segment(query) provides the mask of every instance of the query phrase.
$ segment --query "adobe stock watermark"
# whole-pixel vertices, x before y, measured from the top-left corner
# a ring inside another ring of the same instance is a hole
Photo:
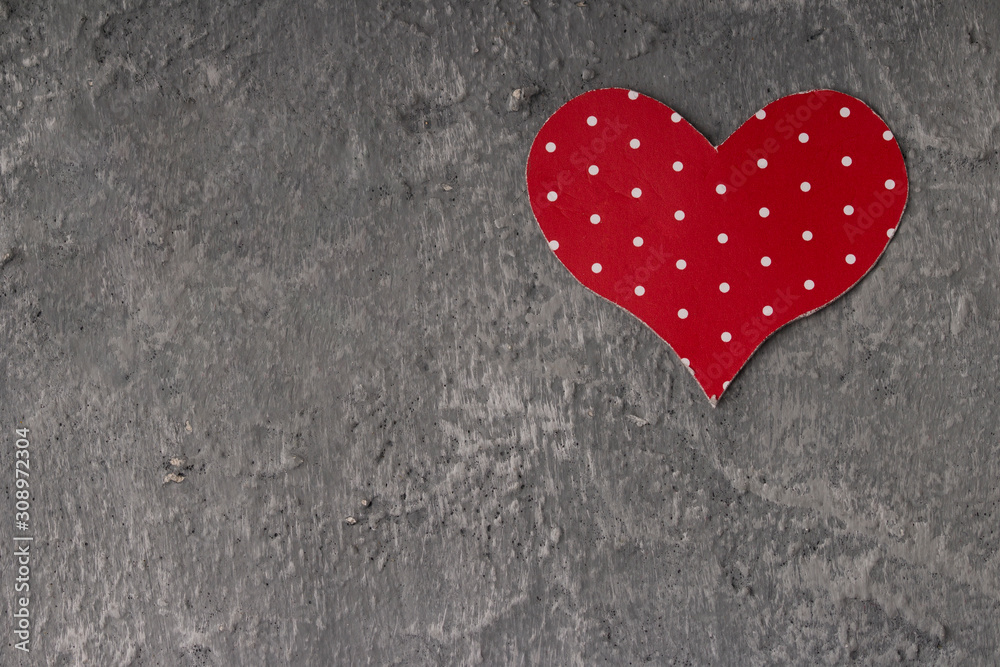
[[[34,537],[29,534],[31,529],[30,456],[28,435],[29,428],[16,429],[14,477],[15,497],[14,511],[15,545],[13,553],[15,569],[15,609],[13,613],[13,632],[18,641],[14,644],[15,648],[24,652],[29,652],[31,639],[30,585],[31,581],[31,543]]]
[[[720,193],[725,197],[740,189],[754,176],[767,167],[768,160],[780,151],[782,144],[773,137],[767,137],[759,148],[745,150],[747,158],[738,167],[732,164],[728,180],[725,184],[726,190]],[[786,140],[792,140],[814,114],[822,108],[833,94],[831,91],[820,90],[811,92],[795,110],[778,119],[773,128]]]
[[[551,196],[564,190],[575,182],[577,178],[577,174],[586,173],[590,165],[594,164],[599,156],[606,152],[613,142],[624,134],[629,126],[619,118],[603,122],[603,127],[599,135],[595,137],[586,145],[574,151],[570,156],[569,161],[574,169],[563,169],[556,176],[554,181],[543,182],[541,191],[535,197],[535,208],[544,209],[551,205],[556,200]]]
[[[643,263],[628,275],[617,280],[613,286],[616,296],[620,299],[627,299],[635,295],[635,288],[647,284],[649,279],[674,258],[661,245],[651,250]]]
[[[724,376],[731,375],[730,371],[738,359],[741,359],[758,347],[769,333],[773,333],[771,322],[788,312],[804,294],[793,288],[778,288],[768,303],[769,314],[765,315],[763,309],[760,314],[744,322],[740,327],[738,337],[734,335],[732,339],[727,345],[727,351],[713,353],[713,362],[704,370],[710,379],[717,380]]]
[[[849,242],[854,243],[857,238],[867,233],[877,221],[890,211],[897,200],[902,194],[896,194],[895,183],[892,183],[893,187],[889,189],[887,181],[887,187],[873,192],[870,199],[875,200],[859,211],[855,210],[855,216],[848,216],[842,227]],[[887,230],[887,235],[891,238],[896,229]]]

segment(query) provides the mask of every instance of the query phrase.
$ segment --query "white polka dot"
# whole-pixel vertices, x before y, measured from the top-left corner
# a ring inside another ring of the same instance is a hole
[[[636,247],[640,247],[643,245],[644,241],[642,237],[641,237],[636,236],[633,240],[633,245]]]
[[[891,179],[887,179],[884,184],[886,188],[887,189],[891,190],[895,188],[895,181]]]
[[[672,113],[671,118],[672,122],[676,123],[680,122],[682,118],[680,114],[676,112]]]
[[[808,134],[803,132],[798,135],[798,139],[800,143],[804,143],[808,142],[809,138]]]
[[[683,220],[685,218],[685,214],[683,210],[679,210],[674,213],[674,215],[675,219],[679,221]]]
[[[815,283],[811,280],[806,280],[804,284],[805,289],[807,290],[811,290],[815,287]]]
[[[759,213],[760,217],[765,218],[769,216],[770,212],[768,208],[767,207],[764,207],[760,208]]]
[[[757,111],[755,115],[756,118],[762,120],[766,117],[766,114],[765,110],[761,109],[762,110]]]
[[[675,161],[672,166],[673,170],[676,172],[680,172],[683,168],[683,163],[679,161]]]
[[[595,213],[590,216],[590,222],[593,224],[598,224],[602,221],[600,215]]]
[[[846,107],[842,107],[840,110],[840,115],[845,118],[849,116],[850,115],[850,111],[851,110]]]
[[[587,119],[587,124],[590,126],[596,126],[597,122],[598,122],[596,117],[594,116],[589,116]]]
[[[808,182],[802,182],[800,185],[800,189],[804,192],[809,192],[811,188],[811,184]]]
[[[719,194],[721,195],[726,193],[727,189],[725,185],[723,184],[719,184],[718,186],[717,184],[715,191]]]
[[[642,192],[640,188],[637,187],[632,189],[631,194],[634,198],[640,198],[642,194]]]
[[[688,312],[687,310],[682,308],[682,309],[678,310],[677,314],[678,318],[682,319],[686,319],[688,316]]]
[[[845,166],[849,166],[851,165],[853,161],[851,157],[849,156],[844,156],[841,161],[842,165]]]
[[[634,138],[630,141],[629,146],[633,149],[638,149],[640,146],[640,142],[638,139]]]
[[[721,334],[721,340],[728,343],[732,340],[732,336],[730,332],[726,331]]]
[[[757,161],[757,164],[758,168],[763,169],[767,167],[768,163],[766,159],[762,158]]]
[[[856,259],[855,255],[851,254],[848,254],[845,258],[846,263],[851,265],[855,263]]]
[[[556,240],[551,240],[550,242],[549,240],[549,245],[550,249],[554,251],[559,249],[559,242]]]
[[[843,209],[844,214],[848,215],[852,215],[853,214],[855,210],[853,206],[851,205],[846,205]]]
[[[768,256],[763,256],[760,261],[760,262],[762,266],[767,267],[771,265],[772,261],[770,257]]]
[[[895,228],[889,228],[886,233],[887,235],[890,239],[894,237],[895,232]]]
[[[762,311],[765,316],[770,317],[773,313],[773,309],[770,305],[763,307]]]
[[[599,172],[599,168],[595,165],[591,165],[588,169],[588,173],[593,176],[593,175],[597,175]]]
[[[807,230],[802,233],[802,236],[803,240],[808,241],[812,240],[813,236],[812,232],[808,230]]]
[[[724,244],[728,241],[728,237],[726,233],[722,233],[718,235],[717,239],[720,244]]]
[[[729,387],[730,383],[730,381],[727,381],[723,383],[723,390],[725,390]]]
[[[719,285],[719,288],[720,292],[724,293],[728,293],[730,290],[730,286],[728,283],[724,282]]]
[[[645,292],[645,291],[644,287],[640,285],[635,287],[634,291],[637,296],[643,296]]]
[[[883,135],[882,136],[884,140],[888,141],[893,139],[893,135],[891,131],[887,130],[883,133]]]
[[[683,364],[687,367],[690,367],[690,360],[686,358],[682,358],[681,360]]]
[[[631,89],[628,93],[628,96],[630,100],[634,100],[638,99],[639,95],[636,91],[631,91]]]
[[[550,191],[547,195],[547,197],[548,201],[553,202],[557,200],[558,196],[558,194],[554,191]]]
[[[685,260],[683,259],[679,259],[676,263],[675,265],[677,269],[682,270],[686,268],[687,264]]]
[[[556,149],[556,144],[553,142],[548,142],[545,147],[547,152],[551,153],[555,151]]]
[[[592,272],[596,274],[601,272],[603,267],[600,263],[594,263],[591,267]]]

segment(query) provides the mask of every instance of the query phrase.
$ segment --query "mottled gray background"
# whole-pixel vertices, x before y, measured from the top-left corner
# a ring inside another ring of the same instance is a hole
[[[0,520],[0,663],[41,665],[640,664],[995,664],[1000,650],[998,184],[1000,7],[994,2],[576,2],[539,0],[486,2],[5,0],[0,15],[0,252],[18,251],[1,273]],[[782,95],[820,87],[843,90],[868,102],[893,128],[907,160],[912,194],[898,234],[874,272],[845,298],[778,333],[750,362],[714,411],[667,346],[637,320],[578,285],[548,250],[525,199],[524,166],[531,139],[550,113],[585,89],[630,87],[670,104],[717,144],[760,107]],[[24,423],[32,434],[34,645],[27,658],[13,650],[13,428]]]

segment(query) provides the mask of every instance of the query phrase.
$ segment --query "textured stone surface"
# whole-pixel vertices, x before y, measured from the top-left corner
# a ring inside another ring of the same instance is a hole
[[[0,275],[4,513],[13,515],[13,428],[32,429],[34,651],[25,657],[12,649],[13,572],[11,520],[0,521],[2,663],[71,665],[594,664],[991,663],[1000,649],[997,289],[1000,10],[992,2],[520,2],[112,2],[6,0],[0,15],[0,251],[19,249]],[[835,305],[780,332],[753,358],[714,411],[663,342],[631,316],[585,290],[552,258],[525,200],[524,167],[530,141],[549,113],[584,89],[625,86],[668,102],[716,143],[772,98],[825,86],[861,97],[892,126],[907,159],[912,193],[897,236],[873,273]]]

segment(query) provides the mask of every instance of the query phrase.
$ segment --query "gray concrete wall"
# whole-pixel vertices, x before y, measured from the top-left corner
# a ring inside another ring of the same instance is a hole
[[[553,2],[99,1],[6,0],[0,14],[0,251],[18,250],[0,274],[2,476],[0,663],[13,665],[656,664],[996,664],[1000,643],[997,285],[1000,7],[994,2]],[[579,286],[549,252],[525,199],[524,167],[531,140],[548,115],[583,90],[610,86],[635,88],[676,108],[716,144],[765,103],[792,92],[828,86],[862,98],[893,128],[907,160],[912,193],[897,236],[872,274],[834,305],[781,331],[751,360],[714,411],[666,345],[634,318]],[[33,652],[14,650],[14,428],[24,425],[31,434]]]

